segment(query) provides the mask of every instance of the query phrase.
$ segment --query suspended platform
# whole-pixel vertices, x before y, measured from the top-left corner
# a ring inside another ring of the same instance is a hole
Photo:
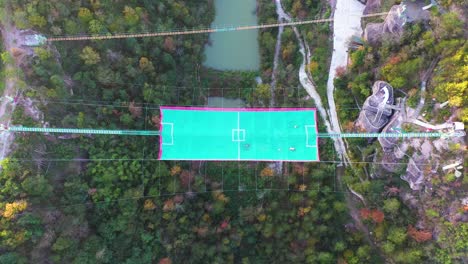
[[[13,126],[7,127],[0,125],[0,131],[36,133],[90,134],[111,135],[144,136],[159,136],[159,160],[204,160],[259,161],[319,161],[318,138],[377,138],[381,137],[390,138],[424,138],[428,137],[437,138],[443,138],[464,136],[465,132],[462,128],[454,126],[448,133],[436,132],[403,132],[399,131],[390,133],[318,133],[317,126],[316,110],[312,108],[217,108],[195,107],[160,107],[160,130],[118,130],[34,127]]]
[[[159,158],[163,160],[223,160],[244,161],[248,160],[265,161],[319,161],[317,121],[315,108],[211,108],[189,107],[160,107],[161,115],[161,129]]]
[[[124,135],[145,136],[160,136],[160,131],[138,130],[114,130],[92,129],[82,129],[62,128],[36,127],[32,127],[14,126],[9,128],[5,130],[16,132],[25,132],[48,133],[54,133],[77,134],[91,134],[114,135]]]

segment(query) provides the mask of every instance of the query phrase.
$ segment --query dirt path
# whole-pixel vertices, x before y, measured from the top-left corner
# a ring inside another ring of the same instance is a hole
[[[337,0],[333,14],[333,51],[327,84],[327,96],[329,107],[330,121],[332,129],[335,133],[341,133],[341,129],[336,110],[336,107],[334,97],[334,81],[336,74],[336,69],[340,67],[347,67],[348,51],[348,45],[347,41],[354,35],[361,35],[362,31],[360,22],[365,6],[356,0]],[[338,153],[345,156],[345,161],[347,158],[344,140],[339,141],[339,148]]]
[[[299,50],[303,57],[303,60],[299,70],[299,79],[301,84],[314,101],[315,105],[318,110],[321,117],[326,127],[328,133],[336,133],[331,125],[329,121],[327,112],[323,105],[322,101],[319,94],[316,90],[316,86],[306,70],[306,65],[310,63],[311,53],[308,47],[304,42],[296,26],[292,26],[294,32],[296,36],[299,46]],[[341,161],[342,159],[345,163],[349,163],[349,159],[346,150],[344,142],[342,138],[331,138],[334,142],[334,146],[338,154]],[[280,0],[275,0],[278,16],[286,21],[290,22],[292,20],[290,16],[286,13],[282,7]]]
[[[275,104],[275,92],[277,80],[276,78],[277,74],[277,70],[279,58],[280,50],[281,52],[281,47],[282,35],[284,30],[284,26],[279,26],[275,48],[273,67],[272,76],[272,80],[270,86],[271,98],[270,102],[270,106],[274,106]],[[286,21],[284,15],[284,11],[282,14],[281,12],[282,10],[280,5],[278,5],[278,0],[276,3],[276,12],[278,16],[278,23],[282,23]]]
[[[16,107],[16,98],[19,98],[20,93],[17,89],[18,77],[15,73],[25,56],[32,54],[33,52],[31,48],[25,48],[21,45],[25,41],[22,32],[15,27],[14,27],[9,18],[8,14],[0,26],[0,30],[2,37],[4,50],[8,52],[12,59],[5,64],[5,72],[7,73],[5,79],[5,89],[1,98],[0,107],[0,124],[8,127],[10,124],[12,115]],[[4,159],[9,154],[11,145],[14,139],[14,133],[0,132],[0,161]],[[16,58],[12,55],[15,49],[22,52],[21,56],[17,54]],[[14,101],[10,100],[14,98]]]
[[[420,99],[418,105],[415,110],[415,111],[412,116],[415,119],[417,119],[420,113],[423,108],[425,103],[425,99],[427,82],[429,79],[437,64],[440,59],[440,57],[438,57],[432,61],[431,64],[424,74],[423,74],[421,78],[420,93]]]
[[[310,63],[310,58],[311,56],[310,51],[304,43],[297,28],[293,27],[295,33],[300,47],[300,52],[303,57],[303,61],[300,67],[299,76],[301,84],[312,98],[325,124],[328,133],[334,133],[329,121],[328,120],[327,112],[323,106],[320,96],[317,92],[312,79],[306,72],[306,64]],[[375,245],[372,241],[367,228],[361,221],[358,209],[352,196],[349,192],[345,192],[345,201],[350,214],[357,229],[364,234],[366,242],[375,248]],[[334,139],[334,145],[337,152],[343,155],[339,157],[347,161],[349,161],[344,145],[344,141],[340,138]],[[292,20],[284,11],[281,5],[281,0],[275,0],[278,16],[288,21]],[[341,186],[342,178],[344,171],[344,167],[340,165],[337,169],[337,175],[339,186]],[[333,110],[336,115],[336,109]]]
[[[7,72],[5,79],[5,89],[3,93],[2,100],[0,104],[0,122],[2,125],[9,126],[10,124],[12,114],[15,109],[16,105],[11,102],[7,97],[14,98],[18,95],[15,88],[16,80],[17,76],[11,76],[17,68],[13,60],[5,64],[5,72]],[[16,38],[16,30],[13,30],[11,24],[7,22],[6,24],[1,25],[0,29],[1,31],[4,49],[12,55],[11,49],[15,47],[14,42]],[[10,151],[10,146],[14,138],[13,133],[4,132],[0,132],[0,160],[3,160]]]

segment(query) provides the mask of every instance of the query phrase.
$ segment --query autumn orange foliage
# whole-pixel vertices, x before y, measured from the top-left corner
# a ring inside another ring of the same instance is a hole
[[[203,237],[205,237],[209,230],[207,227],[198,227],[200,228],[195,228],[195,232],[196,232],[198,236]]]
[[[134,102],[132,102],[130,103],[128,108],[132,116],[132,117],[136,118],[141,117],[142,113],[142,107],[140,107],[136,106]]]
[[[11,50],[11,52],[14,57],[18,57],[24,53],[24,50],[17,48],[13,47]]]
[[[156,116],[152,116],[151,120],[154,126],[159,129],[160,125],[160,120],[159,116],[154,115]]]
[[[298,213],[297,213],[299,217],[303,217],[304,216],[311,211],[311,207],[309,206],[307,207],[299,207]]]
[[[376,210],[373,210],[371,214],[371,217],[374,222],[379,223],[383,222],[384,218],[384,213],[380,211]]]
[[[181,186],[187,187],[192,183],[194,179],[194,175],[192,171],[184,170],[180,173],[179,179],[180,177]]]
[[[166,257],[167,258],[160,259],[159,264],[172,264],[172,263],[171,259]]]
[[[164,41],[164,49],[167,51],[171,52],[175,51],[176,47],[175,42],[174,44],[174,39],[171,37],[166,37]]]
[[[362,208],[361,210],[360,208],[360,214],[363,219],[366,219],[374,221],[376,223],[382,223],[385,217],[384,218],[384,213],[378,210],[374,209],[375,210],[370,210],[366,208]]]
[[[167,212],[170,211],[174,210],[175,209],[175,205],[173,200],[171,199],[168,200],[164,202],[163,211]]]
[[[362,208],[361,210],[360,208],[360,212],[361,218],[366,219],[367,219],[370,217],[370,213],[371,211],[370,210],[366,208]]]
[[[353,121],[349,121],[347,122],[343,125],[343,129],[347,132],[352,132],[354,129],[354,123]]]
[[[336,68],[335,72],[336,78],[340,78],[344,76],[346,73],[346,67],[344,66],[340,66]]]
[[[418,242],[424,242],[432,239],[432,233],[429,231],[422,230],[420,231],[415,228],[411,225],[409,225],[407,231],[408,235]]]
[[[304,175],[308,174],[309,170],[308,167],[305,166],[304,163],[293,163],[293,169],[294,173],[298,174],[299,175]]]
[[[393,56],[389,59],[388,63],[392,65],[396,65],[397,64],[401,61],[401,57],[397,56]]]

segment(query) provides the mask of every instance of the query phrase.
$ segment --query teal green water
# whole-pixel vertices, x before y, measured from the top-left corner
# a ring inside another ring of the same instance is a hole
[[[205,45],[205,53],[206,57],[205,66],[221,70],[258,70],[260,60],[258,38],[258,30],[247,30],[243,31],[237,31],[213,33],[209,35],[211,45]],[[218,27],[244,25],[257,25],[256,6],[256,0],[215,0],[215,5],[216,15],[212,27]]]

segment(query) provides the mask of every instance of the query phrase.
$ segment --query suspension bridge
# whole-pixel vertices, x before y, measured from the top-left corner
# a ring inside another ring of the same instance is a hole
[[[159,130],[118,130],[83,128],[53,128],[49,127],[1,126],[2,132],[82,134],[133,136],[152,136],[159,137],[159,146],[158,159],[163,160],[226,160],[245,161],[249,160],[260,161],[320,161],[318,138],[445,138],[465,135],[463,130],[452,129],[447,132],[405,132],[399,131],[388,133],[319,133],[318,128],[315,108],[220,108],[198,107],[174,107],[160,106]]]
[[[108,135],[114,135],[145,136],[160,136],[161,134],[159,130],[113,130],[81,128],[62,128],[40,127],[11,126],[12,127],[3,127],[2,132],[12,132],[41,133],[48,134],[48,133],[71,134],[85,134]],[[381,133],[319,133],[316,135],[320,138],[426,138],[457,137],[464,136],[464,133],[458,131],[453,133],[433,132],[415,132]]]
[[[117,39],[134,38],[157,37],[184,35],[201,34],[225,32],[250,30],[271,28],[287,26],[293,26],[313,24],[332,22],[334,18],[325,18],[321,19],[305,20],[277,23],[257,25],[235,26],[227,26],[208,28],[198,28],[155,32],[133,33],[118,33],[114,34],[110,33],[104,34],[81,35],[54,37],[47,37],[40,35],[32,35],[28,37],[31,46],[42,45],[48,42],[79,41],[90,40],[104,40]],[[365,15],[359,15],[364,18],[384,16],[388,14],[388,12],[382,12],[378,13],[373,13]]]

